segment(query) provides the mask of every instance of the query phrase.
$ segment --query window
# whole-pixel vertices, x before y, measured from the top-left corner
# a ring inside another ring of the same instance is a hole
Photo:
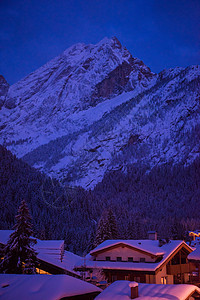
[[[145,262],[145,258],[140,258],[140,262]]]
[[[39,268],[36,268],[36,272],[39,274],[43,274],[52,275],[46,271],[43,270]]]
[[[122,257],[117,257],[117,261],[122,261]]]
[[[187,263],[186,258],[181,258],[181,264],[186,264]]]
[[[133,262],[133,257],[128,257],[128,262]]]
[[[130,276],[129,275],[125,275],[125,280],[130,280]]]
[[[167,276],[165,277],[161,277],[161,284],[167,284]]]
[[[107,256],[106,259],[106,261],[110,261],[110,256]]]

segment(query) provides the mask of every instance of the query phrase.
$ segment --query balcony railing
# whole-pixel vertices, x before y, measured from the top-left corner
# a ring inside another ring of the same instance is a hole
[[[188,264],[180,264],[176,265],[167,265],[167,274],[170,275],[175,275],[181,273],[189,273],[190,271],[190,265]]]

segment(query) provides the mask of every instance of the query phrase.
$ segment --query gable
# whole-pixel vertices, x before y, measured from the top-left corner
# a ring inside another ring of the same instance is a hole
[[[93,255],[100,253],[100,251],[104,251],[107,249],[112,249],[113,247],[124,246],[131,247],[132,249],[136,249],[137,251],[141,251],[147,254],[155,256],[163,255],[166,252],[164,251],[163,251],[162,247],[159,247],[159,241],[157,240],[106,240],[95,248],[94,250],[90,251],[90,254]]]
[[[151,262],[155,262],[155,260],[157,257],[157,256],[137,248],[133,247],[130,246],[123,243],[119,243],[119,244],[111,246],[101,250],[97,251],[96,252],[92,254],[96,259],[97,260],[106,260],[106,257],[109,257],[111,261],[116,261],[118,256],[122,258],[122,261],[128,261],[128,259],[129,257],[133,259],[133,261],[140,261],[140,259],[144,259],[146,261]]]
[[[164,257],[164,258],[158,266],[157,270],[156,268],[156,273],[158,273],[163,267],[164,266],[168,264],[169,262],[173,260],[180,250],[181,251],[182,251],[186,253],[186,256],[190,254],[192,251],[193,253],[193,249],[190,247],[184,242],[183,242],[175,249],[171,253],[170,252],[168,256]]]

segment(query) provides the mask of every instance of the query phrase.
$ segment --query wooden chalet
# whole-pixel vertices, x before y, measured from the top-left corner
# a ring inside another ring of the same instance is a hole
[[[189,282],[189,275],[191,271],[191,267],[188,261],[187,256],[194,250],[183,241],[172,240],[167,243],[162,241],[162,243],[157,240],[107,240],[90,252],[90,254],[85,257],[84,261],[77,263],[75,269],[81,271],[87,271],[91,274],[97,269],[102,270],[108,282],[111,283],[117,280],[125,280],[136,281],[141,283],[162,284],[172,284],[185,283]]]

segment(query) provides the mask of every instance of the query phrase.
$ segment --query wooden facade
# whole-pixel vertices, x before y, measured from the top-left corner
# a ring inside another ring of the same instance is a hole
[[[171,252],[166,259],[162,259],[161,254],[155,255],[147,252],[137,248],[124,245],[120,243],[111,247],[106,248],[96,251],[92,255],[95,262],[103,261],[107,261],[107,255],[109,254],[111,259],[113,260],[109,260],[110,265],[107,267],[101,267],[109,284],[117,280],[124,280],[135,281],[141,283],[151,283],[157,284],[161,283],[166,284],[173,284],[190,283],[190,273],[194,270],[194,266],[188,262],[187,256],[193,251],[186,243],[182,242],[178,247],[171,251]],[[133,261],[133,269],[130,268],[130,261],[126,259],[127,260],[120,260],[121,264],[120,268],[114,264],[112,266],[112,262],[118,262],[118,256],[116,260],[113,259],[112,251],[116,255],[120,255],[120,250],[123,258],[123,251],[121,251],[122,247],[129,249],[133,251],[133,257],[137,251],[138,252],[138,256],[142,256],[146,255],[146,261],[137,261]],[[150,265],[156,263],[157,263],[158,267],[151,270]],[[127,262],[129,262],[128,268],[126,269]],[[92,268],[88,268],[89,271],[92,272]],[[145,268],[145,263],[149,267]],[[142,262],[141,269],[140,268],[140,263]],[[134,266],[137,268],[134,271]],[[147,260],[149,256],[149,261]]]
[[[199,262],[197,261],[191,261],[189,262],[190,264],[189,281],[189,283],[193,284],[199,287],[200,287],[200,260]]]
[[[111,283],[117,280],[123,280],[136,281],[142,283],[146,283],[146,277],[147,273],[152,275],[152,272],[146,272],[136,271],[118,270],[103,270],[107,279],[108,282]],[[153,271],[154,275],[156,274]]]

